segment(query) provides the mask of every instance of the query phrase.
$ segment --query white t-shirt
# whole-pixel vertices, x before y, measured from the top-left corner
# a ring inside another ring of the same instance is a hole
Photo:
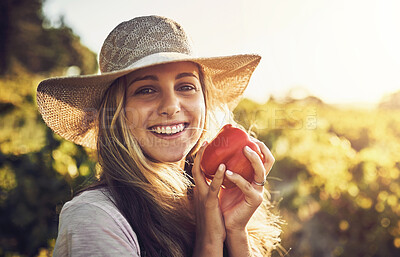
[[[127,221],[114,204],[110,195],[105,188],[86,191],[75,197],[64,205],[60,214],[59,230],[53,254],[54,257],[65,256],[140,256],[140,250],[138,240],[136,235]]]

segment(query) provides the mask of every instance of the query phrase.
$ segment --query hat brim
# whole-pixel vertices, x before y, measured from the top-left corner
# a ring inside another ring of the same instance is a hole
[[[66,139],[78,144],[95,149],[97,133],[96,127],[97,112],[103,98],[105,92],[112,83],[118,78],[128,74],[136,70],[156,65],[174,62],[189,61],[197,63],[202,67],[203,71],[211,80],[214,87],[213,89],[218,91],[218,100],[223,104],[227,104],[231,110],[236,106],[248,84],[251,76],[261,59],[260,55],[239,55],[215,57],[202,57],[196,58],[185,54],[170,52],[151,54],[143,58],[122,70],[100,74],[50,78],[45,80],[40,83],[37,89],[37,100],[38,108],[46,124],[57,134]]]

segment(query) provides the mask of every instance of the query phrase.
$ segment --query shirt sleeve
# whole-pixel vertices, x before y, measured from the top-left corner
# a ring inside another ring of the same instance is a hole
[[[71,256],[75,257],[86,256],[140,256],[140,252],[138,242],[136,237],[128,223],[120,213],[111,213],[107,210],[93,204],[87,203],[75,205],[64,206],[60,216],[59,232],[54,251],[53,256],[58,257]]]

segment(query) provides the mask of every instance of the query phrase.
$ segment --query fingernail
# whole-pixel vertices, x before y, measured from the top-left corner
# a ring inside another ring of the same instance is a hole
[[[218,170],[223,170],[225,167],[226,166],[222,163],[221,163],[218,168]]]
[[[206,145],[207,143],[207,141],[204,141],[202,145],[202,147]]]
[[[251,150],[251,148],[250,147],[246,145],[245,148],[246,151],[250,152]]]
[[[229,170],[226,170],[226,175],[230,176],[233,175],[233,172]]]

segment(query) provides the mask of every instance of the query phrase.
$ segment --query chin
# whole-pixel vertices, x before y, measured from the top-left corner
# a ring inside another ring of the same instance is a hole
[[[177,144],[174,146],[169,145],[167,146],[162,146],[156,147],[154,146],[149,149],[145,149],[145,154],[146,152],[149,158],[157,162],[177,163],[185,160],[187,155],[196,144],[196,142],[187,142],[183,144]]]
[[[179,155],[169,156],[165,155],[161,158],[158,158],[158,160],[160,160],[162,162],[174,163],[179,162],[183,160],[185,160],[186,156],[187,155]]]

